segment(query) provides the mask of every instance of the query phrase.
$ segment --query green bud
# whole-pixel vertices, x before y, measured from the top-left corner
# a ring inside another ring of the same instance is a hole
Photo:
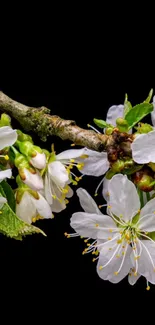
[[[4,113],[2,115],[1,113],[0,126],[1,127],[6,126],[10,126],[11,124],[11,120],[10,116]]]
[[[124,119],[120,117],[116,119],[116,123],[117,127],[118,128],[120,132],[127,132],[128,130],[128,122]]]
[[[127,168],[132,168],[134,165],[134,161],[131,159],[127,159],[129,160],[125,160],[124,163],[124,167]]]
[[[108,127],[107,129],[106,127],[105,134],[107,135],[111,135],[114,129],[113,127]]]
[[[145,192],[149,192],[153,190],[154,188],[154,183],[152,186],[153,181],[154,181],[152,177],[148,175],[143,175],[141,179],[140,179],[138,183],[137,181],[137,185],[139,189]]]
[[[17,154],[14,160],[14,163],[16,167],[22,169],[20,168],[24,169],[22,168],[28,168],[30,167],[28,161],[25,156],[19,153],[18,156]]]
[[[111,168],[113,172],[117,173],[122,171],[124,169],[125,165],[123,160],[118,159],[118,160],[113,163]]]
[[[141,134],[142,133],[148,133],[153,130],[153,128],[150,124],[144,123],[139,123],[138,127],[136,127],[137,131]]]
[[[17,130],[18,138],[19,141],[23,142],[24,141],[28,141],[32,143],[33,143],[32,137],[30,135],[24,134],[21,130]]]

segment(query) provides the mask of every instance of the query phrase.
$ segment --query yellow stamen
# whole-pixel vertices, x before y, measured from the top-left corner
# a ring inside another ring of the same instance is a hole
[[[70,146],[72,147],[76,145],[74,144],[73,142]]]
[[[66,231],[64,234],[67,238],[68,234]]]
[[[52,198],[55,199],[57,198],[55,194],[54,196],[52,193]]]
[[[94,258],[93,257],[92,262],[95,262],[96,260],[96,258]]]
[[[122,247],[123,248],[125,248],[124,244]]]
[[[120,257],[119,253],[117,256],[116,254],[116,258],[119,258]]]
[[[88,248],[90,245],[88,242],[87,244]]]
[[[73,163],[75,162],[75,159],[70,159],[70,162]]]
[[[126,253],[123,251],[122,254],[123,255]]]
[[[95,255],[95,251],[94,252],[93,250],[92,255]]]
[[[90,127],[90,124],[87,124],[87,127]]]
[[[5,155],[4,158],[5,160],[9,160],[9,156],[7,155]]]
[[[111,207],[109,204],[108,206],[109,210]]]
[[[99,227],[99,224],[95,224],[95,227]]]
[[[113,248],[109,248],[109,251],[113,250],[111,249]]]
[[[112,238],[113,237],[108,237],[108,240],[111,240]]]
[[[99,253],[99,251],[97,249],[95,252],[95,255],[98,255]]]
[[[73,185],[77,185],[78,184],[77,181],[73,181],[72,183]]]
[[[109,232],[112,233],[114,231],[111,229],[109,229]]]
[[[88,239],[85,239],[84,242],[87,243],[88,241]]]
[[[134,272],[134,276],[137,276],[137,272]]]
[[[94,196],[97,196],[98,194],[99,193],[95,193]]]
[[[150,290],[150,286],[147,286],[146,289],[148,292]]]
[[[118,272],[114,272],[114,275],[118,275]]]
[[[85,237],[81,236],[79,237],[82,239]]]
[[[103,266],[99,266],[99,270],[102,270],[103,268]]]
[[[68,204],[69,202],[69,200],[67,199],[65,199],[65,204]]]
[[[118,244],[122,243],[122,239],[118,239],[117,241],[117,245]]]
[[[2,214],[2,211],[0,211],[0,214]]]
[[[85,163],[80,163],[82,164],[77,164],[77,168],[80,170],[83,168],[84,164]]]
[[[52,220],[54,218],[54,214],[52,212]]]

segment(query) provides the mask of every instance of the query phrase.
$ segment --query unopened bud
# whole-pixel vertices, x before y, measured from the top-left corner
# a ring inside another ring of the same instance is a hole
[[[145,192],[149,192],[153,190],[154,188],[154,183],[153,185],[154,180],[152,176],[147,174],[142,171],[141,171],[134,173],[133,180],[135,184],[136,184],[139,189]]]
[[[0,127],[7,126],[11,126],[11,120],[10,116],[4,113],[2,115],[1,113],[0,126]]]
[[[18,138],[19,141],[23,142],[24,141],[28,141],[32,143],[33,143],[32,137],[31,136],[24,133],[20,130],[17,130]]]
[[[112,168],[112,172],[113,171],[116,173],[121,172],[124,168],[125,165],[123,160],[118,159],[118,160],[113,163],[111,167]]]
[[[114,128],[110,127],[108,127],[107,129],[106,127],[105,134],[107,135],[111,135],[113,131]]]
[[[128,122],[124,119],[120,117],[116,119],[116,123],[117,127],[119,130],[119,131],[123,132],[127,132],[128,130]]]

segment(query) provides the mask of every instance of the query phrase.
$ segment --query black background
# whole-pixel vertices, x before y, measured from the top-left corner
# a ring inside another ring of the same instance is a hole
[[[15,46],[16,38],[12,38],[12,43],[8,45],[9,50],[3,47],[1,63],[0,89],[14,99],[28,105],[36,107],[43,105],[51,109],[51,114],[56,114],[66,119],[74,119],[79,126],[86,128],[88,123],[92,124],[93,117],[105,119],[108,108],[114,104],[123,104],[125,93],[127,93],[132,104],[137,104],[146,98],[150,89],[155,88],[154,67],[154,60],[150,59],[151,47],[146,36],[141,32],[137,34],[136,42],[134,44],[131,36],[125,47],[118,39],[119,31],[111,34],[107,26],[103,27],[103,33],[98,34],[101,26],[97,25],[96,30],[86,28],[78,37],[78,29],[70,35],[63,35],[63,26],[56,41],[53,32],[51,38],[45,39],[45,35],[40,32],[38,38],[33,33],[31,46],[26,43],[27,39],[25,35],[20,38]],[[122,313],[126,313],[125,320],[129,313],[138,308],[139,314],[139,302],[143,301],[147,305],[155,294],[155,288],[151,285],[151,290],[147,293],[145,280],[140,279],[134,287],[130,286],[126,278],[118,284],[114,284],[101,280],[96,273],[96,266],[92,261],[92,255],[82,256],[84,245],[81,239],[67,239],[63,236],[65,231],[70,232],[69,220],[73,212],[78,211],[80,207],[76,195],[71,200],[66,210],[55,216],[54,220],[44,220],[36,224],[47,233],[47,239],[39,235],[28,236],[21,242],[13,240],[0,236],[0,292],[4,305],[14,307],[12,316],[14,320],[21,319],[17,313],[21,310],[23,319],[31,313],[37,318],[42,316],[45,323],[48,316],[51,322],[56,318],[55,324],[62,317],[65,322],[83,321],[84,317],[93,319],[97,322],[99,316],[104,324],[105,318],[116,319]],[[36,143],[42,145],[48,149],[54,140],[56,152],[69,148],[70,142],[63,142],[59,139],[51,139],[42,144],[39,139],[35,137]],[[79,183],[92,194],[101,178],[86,177]],[[17,123],[13,120],[13,126],[18,127]],[[149,59],[145,58],[149,51]]]

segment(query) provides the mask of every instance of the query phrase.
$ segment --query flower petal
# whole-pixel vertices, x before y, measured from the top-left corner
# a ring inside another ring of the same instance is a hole
[[[45,197],[47,201],[50,205],[53,203],[53,199],[51,189],[50,183],[50,179],[48,177],[48,173],[45,174],[44,187]]]
[[[12,173],[11,169],[7,169],[3,171],[0,171],[0,182],[4,180],[6,178],[11,178],[12,174]]]
[[[82,174],[94,176],[99,176],[105,174],[109,168],[109,162],[107,158],[107,153],[105,152],[98,152],[91,150],[87,149],[86,151],[85,149],[85,155],[86,153],[89,157],[84,160],[84,166],[80,171]]]
[[[77,158],[85,154],[85,148],[81,149],[71,149],[64,151],[57,155],[56,154],[56,159],[59,160],[66,160],[70,159]]]
[[[55,184],[63,188],[64,187],[66,183],[69,179],[68,173],[62,163],[58,161],[54,161],[48,165],[48,174],[51,178]]]
[[[116,126],[116,119],[119,117],[123,117],[124,109],[124,105],[114,105],[110,107],[107,113],[106,122],[109,124],[113,124],[111,125]]]
[[[141,134],[137,136],[131,145],[132,153],[133,160],[138,163],[141,164],[152,162],[155,162],[155,152],[154,148],[155,140],[155,130],[145,134]]]
[[[137,272],[141,275],[142,275],[151,283],[155,284],[155,242],[153,242],[149,240],[141,240],[142,250],[140,257],[138,260],[138,270]],[[132,262],[134,259],[133,253],[132,252]]]
[[[63,197],[62,193],[55,184],[55,183],[51,181],[50,184],[51,188],[51,192],[57,197],[54,199],[53,198],[53,202],[51,207],[53,212],[57,212],[58,213],[65,209],[66,207],[65,201]]]
[[[23,195],[21,200],[19,204],[16,204],[16,212],[17,216],[23,220],[24,221],[30,224],[32,223],[32,218],[36,216],[36,208],[34,204],[32,198],[31,200],[31,195],[27,192],[26,191]]]
[[[68,193],[66,195],[67,199],[68,198],[72,197],[74,193],[71,187],[69,185],[68,188]]]
[[[153,103],[154,109],[151,113],[151,118],[153,126],[155,126],[155,95],[153,98]]]
[[[32,174],[28,169],[24,168],[25,180],[23,180],[24,183],[28,185],[28,186],[34,190],[38,191],[42,189],[43,189],[43,180],[39,172],[37,170],[35,174]]]
[[[113,283],[117,283],[121,281],[129,272],[129,271],[132,266],[131,260],[130,259],[131,249],[130,245],[126,244],[127,245],[124,250],[122,247],[122,244],[117,244],[117,241],[119,237],[119,234],[118,236],[115,240],[114,238],[110,241],[105,242],[102,247],[100,251],[99,260],[97,266],[97,272],[100,278],[105,279],[103,280],[108,280]]]
[[[109,194],[109,184],[110,180],[109,180],[105,177],[104,176],[103,187],[102,193],[104,198],[108,203],[110,197]]]
[[[90,237],[95,239],[98,238],[98,233],[100,230],[100,235],[99,239],[111,237],[110,229],[116,226],[112,219],[108,216],[99,214],[91,213],[93,214],[82,212],[78,212],[73,214],[70,221],[71,221],[71,227],[80,235],[86,237]],[[107,229],[101,229],[103,228],[101,227],[105,228]]]
[[[7,203],[7,199],[4,197],[0,197],[0,210],[2,208],[5,203]]]
[[[31,158],[30,163],[36,168],[41,169],[45,168],[46,164],[46,157],[44,153],[37,153],[37,155],[33,158]]]
[[[133,269],[131,269],[128,277],[128,281],[130,285],[134,285],[140,277],[142,275],[139,274],[135,275],[133,271]]]
[[[132,219],[132,217],[136,214],[140,207],[140,203],[138,194],[135,185],[130,181],[128,179],[126,175],[118,174],[114,176],[113,176],[109,183],[109,193],[110,195],[109,204],[111,208],[112,213],[118,217],[120,217],[125,221],[127,222]]]
[[[85,212],[93,214],[92,213],[103,215],[102,214],[98,207],[96,203],[88,193],[85,189],[81,188],[79,188],[76,192],[79,198],[81,207],[82,207]]]
[[[3,126],[5,127],[0,127],[0,150],[2,150],[4,148],[12,145],[16,142],[17,138],[17,134],[16,130],[13,130],[12,128],[8,126]]]
[[[33,202],[40,216],[41,216],[47,219],[50,218],[52,218],[52,212],[50,207],[48,203],[42,195],[38,193],[39,194],[39,198],[38,200],[32,197]]]
[[[141,210],[140,215],[139,222],[138,227],[139,225],[140,230],[142,230],[150,232],[155,231],[155,198],[153,199],[152,199],[148,202],[146,204]]]

